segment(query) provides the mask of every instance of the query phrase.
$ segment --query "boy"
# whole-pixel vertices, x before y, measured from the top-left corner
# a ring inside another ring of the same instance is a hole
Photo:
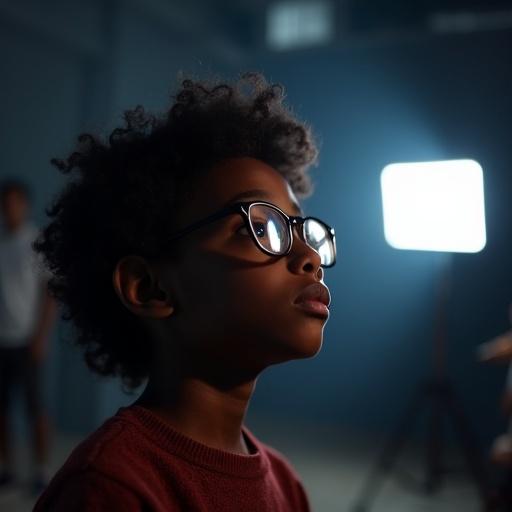
[[[28,218],[30,210],[30,191],[24,182],[11,178],[0,183],[0,202],[2,217],[2,230],[0,234],[0,491],[15,482],[14,463],[9,432],[10,407],[13,394],[17,386],[22,391],[31,432],[32,463],[31,488],[38,495],[48,483],[49,420],[41,397],[41,380],[47,341],[54,323],[56,303],[47,293],[46,281],[49,276],[39,266],[31,245],[37,236],[38,230]]]
[[[108,510],[301,512],[309,510],[308,499],[297,474],[283,456],[257,439],[242,423],[259,374],[271,364],[313,356],[320,350],[330,297],[323,282],[323,268],[335,264],[334,230],[316,218],[303,219],[296,195],[307,195],[311,187],[306,171],[318,154],[309,130],[283,106],[282,87],[268,84],[259,74],[245,74],[237,83],[213,85],[185,80],[166,118],[156,119],[139,108],[125,114],[126,126],[113,131],[107,145],[89,135],[80,136],[80,148],[66,161],[56,162],[64,172],[78,171],[79,176],[63,193],[48,214],[54,218],[36,245],[54,274],[50,287],[77,328],[77,343],[84,347],[87,364],[100,375],[119,375],[131,389],[148,380],[143,394],[129,407],[122,408],[75,450],[36,505],[35,512]]]

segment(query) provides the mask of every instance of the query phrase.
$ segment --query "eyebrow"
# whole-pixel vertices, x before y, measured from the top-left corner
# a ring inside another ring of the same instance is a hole
[[[234,196],[227,202],[225,206],[227,206],[242,199],[272,199],[272,196],[266,190],[262,189],[252,189],[240,193]],[[291,203],[293,209],[297,215],[303,215],[303,211],[300,206],[296,203],[292,201]]]

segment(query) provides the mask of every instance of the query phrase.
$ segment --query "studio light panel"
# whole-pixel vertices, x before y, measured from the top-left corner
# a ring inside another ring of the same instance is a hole
[[[480,164],[472,159],[440,161],[400,163],[389,164],[381,172],[381,184],[385,239],[393,247],[399,249],[476,253],[485,248],[486,240],[483,174]]]

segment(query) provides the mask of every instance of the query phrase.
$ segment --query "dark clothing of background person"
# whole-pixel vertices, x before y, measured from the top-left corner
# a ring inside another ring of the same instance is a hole
[[[15,229],[4,226],[0,234],[0,489],[5,488],[15,481],[14,455],[12,452],[13,440],[9,434],[12,427],[12,419],[11,415],[13,399],[19,394],[24,401],[26,416],[30,424],[32,437],[32,454],[31,483],[34,492],[38,494],[46,485],[51,475],[48,468],[48,422],[42,400],[42,387],[41,378],[46,339],[53,320],[54,302],[48,295],[46,285],[49,275],[39,263],[31,245],[37,236],[39,230],[29,221],[18,224]]]

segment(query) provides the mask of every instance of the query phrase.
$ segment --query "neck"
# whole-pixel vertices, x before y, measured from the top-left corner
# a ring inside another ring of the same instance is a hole
[[[241,430],[249,402],[255,385],[256,379],[226,387],[189,376],[185,378],[179,378],[172,382],[150,378],[144,391],[135,404],[149,409],[157,414],[171,426],[185,435],[208,446],[222,450],[237,453],[248,454],[249,450],[245,443]]]

